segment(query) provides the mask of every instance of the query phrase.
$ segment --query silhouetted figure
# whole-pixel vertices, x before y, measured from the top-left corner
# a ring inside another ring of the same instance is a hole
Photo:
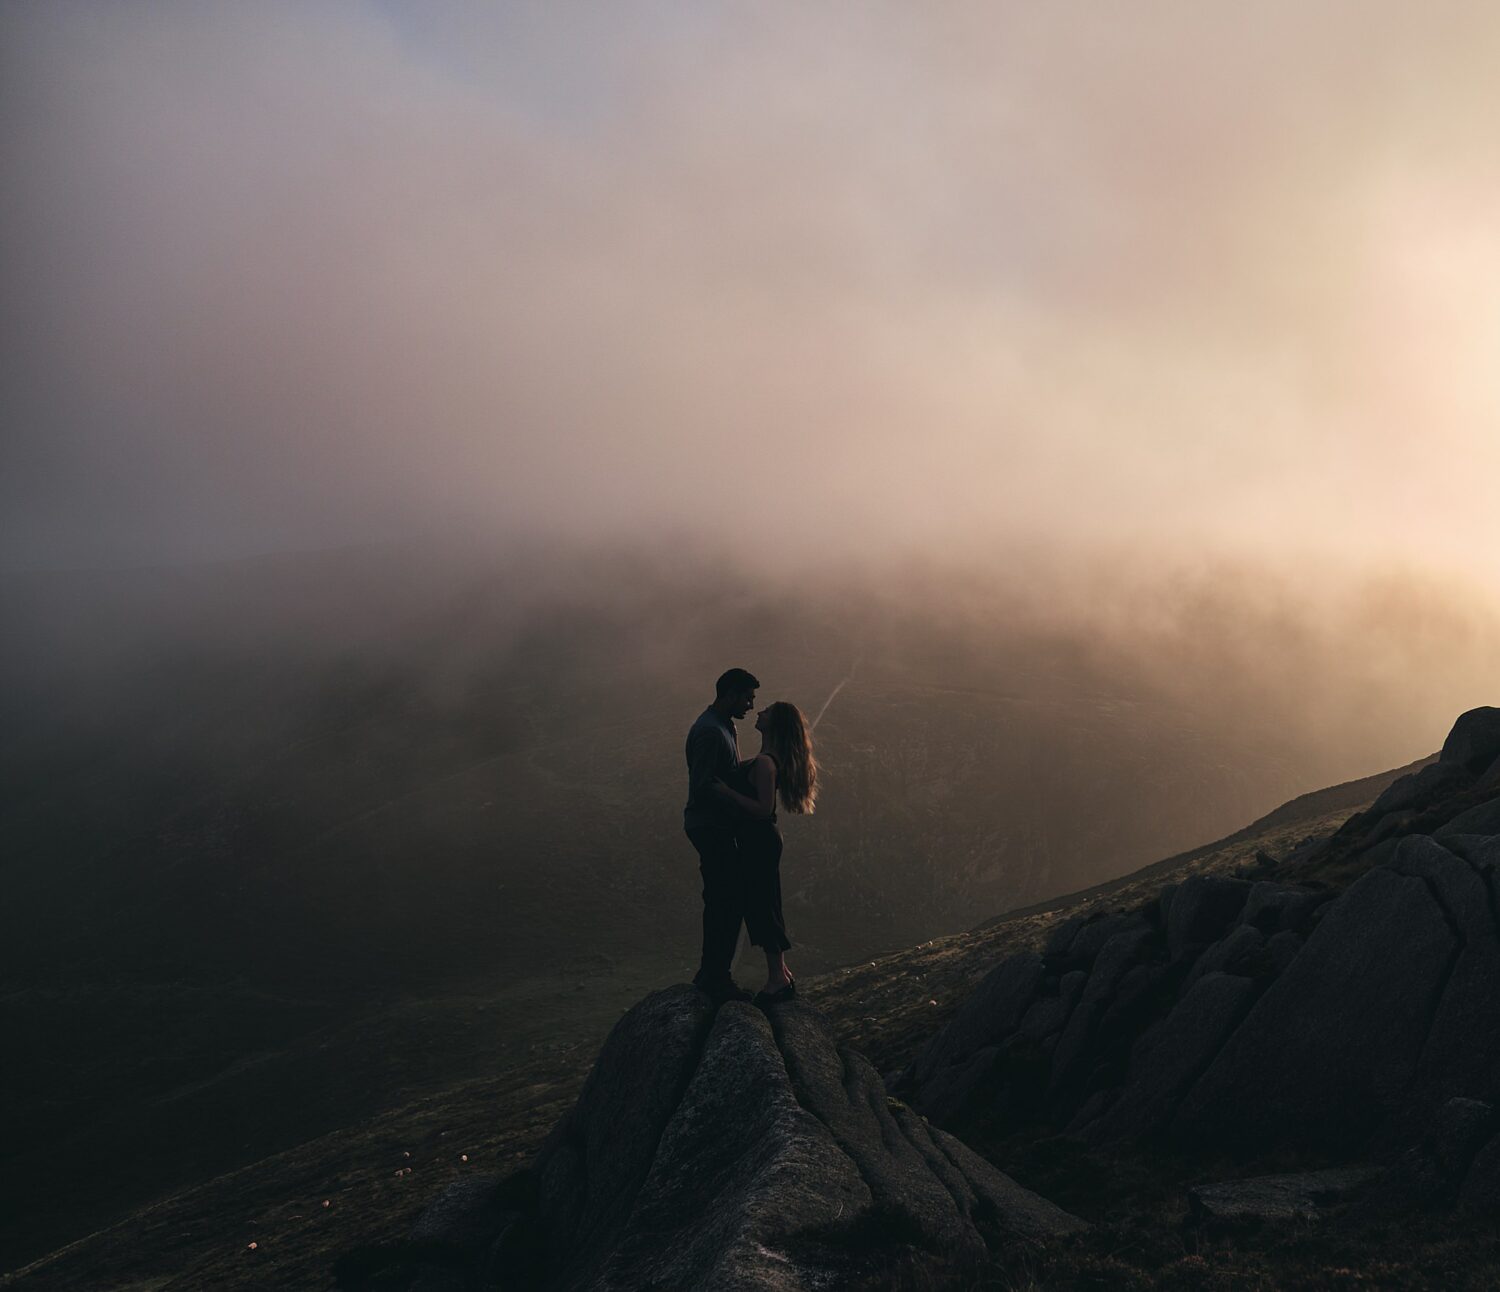
[[[731,968],[743,919],[743,885],[736,832],[744,814],[734,804],[727,783],[738,774],[739,760],[734,720],[743,717],[752,707],[759,681],[745,669],[732,668],[717,678],[715,699],[690,728],[685,748],[690,790],[684,812],[684,828],[700,859],[703,904],[701,960],[693,982],[716,1000],[752,998],[733,981]]]
[[[767,965],[767,984],[754,999],[757,1004],[771,1004],[795,998],[795,981],[785,963],[784,953],[791,945],[784,923],[779,866],[784,844],[776,819],[777,799],[791,813],[812,813],[817,791],[817,771],[808,724],[795,704],[779,701],[758,712],[755,725],[762,737],[760,754],[740,765],[740,781],[746,793],[726,784],[726,796],[744,814],[736,831],[739,867],[743,882],[744,918],[752,944],[763,948]]]

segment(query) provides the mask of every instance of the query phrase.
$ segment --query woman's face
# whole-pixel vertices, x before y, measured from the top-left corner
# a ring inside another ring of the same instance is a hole
[[[757,711],[755,723],[755,730],[764,733],[768,730],[770,719],[769,707]]]

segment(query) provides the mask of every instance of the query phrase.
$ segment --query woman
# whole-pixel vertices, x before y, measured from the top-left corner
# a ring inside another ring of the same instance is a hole
[[[757,712],[755,727],[761,734],[761,750],[755,758],[739,765],[746,793],[719,781],[722,794],[746,814],[736,833],[745,889],[745,921],[752,945],[763,947],[769,972],[765,988],[753,998],[756,1005],[773,1004],[796,998],[795,983],[785,963],[784,952],[791,947],[783,920],[779,866],[783,842],[776,820],[777,796],[785,810],[796,813],[812,813],[817,791],[817,771],[809,729],[801,711],[789,702],[776,702]]]

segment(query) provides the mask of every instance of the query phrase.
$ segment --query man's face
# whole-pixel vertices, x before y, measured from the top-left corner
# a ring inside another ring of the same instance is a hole
[[[754,704],[756,692],[753,688],[745,691],[731,693],[731,713],[733,718],[738,719],[743,718]]]

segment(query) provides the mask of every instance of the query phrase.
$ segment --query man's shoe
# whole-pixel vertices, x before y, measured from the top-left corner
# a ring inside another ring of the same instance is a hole
[[[784,987],[773,993],[759,992],[754,996],[753,1003],[758,1007],[762,1007],[786,1002],[796,998],[796,990],[794,979]]]
[[[752,1001],[752,993],[740,987],[730,978],[706,982],[695,977],[692,984],[709,997],[715,1005],[730,1001]]]

